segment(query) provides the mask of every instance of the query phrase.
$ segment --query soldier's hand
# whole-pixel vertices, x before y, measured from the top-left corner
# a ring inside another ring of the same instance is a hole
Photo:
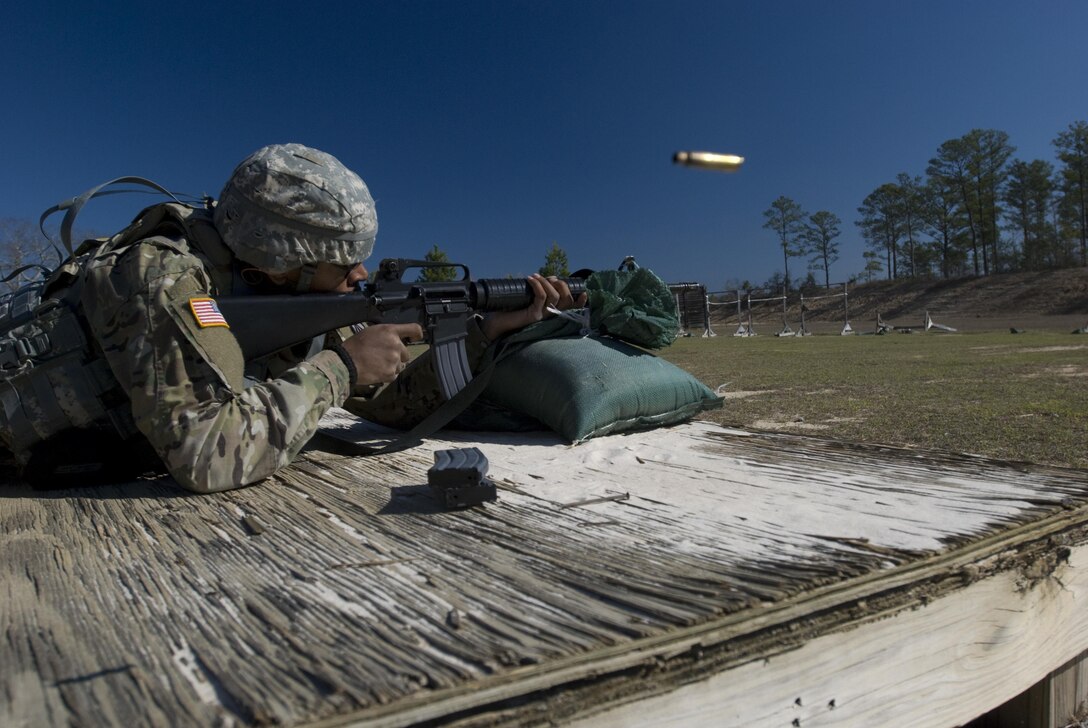
[[[547,312],[549,308],[564,310],[575,307],[586,306],[587,294],[583,293],[575,300],[566,283],[557,277],[545,277],[538,274],[534,274],[528,278],[528,283],[534,294],[534,299],[527,308],[516,311],[494,312],[486,317],[481,327],[485,336],[492,341],[501,336],[553,315]]]
[[[343,342],[343,347],[352,359],[357,371],[357,384],[364,385],[392,382],[406,366],[410,358],[406,343],[423,339],[423,333],[419,324],[378,324],[367,327]]]

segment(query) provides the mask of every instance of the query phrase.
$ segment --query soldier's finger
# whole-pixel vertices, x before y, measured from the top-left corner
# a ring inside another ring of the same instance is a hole
[[[574,303],[574,298],[566,282],[556,277],[550,277],[549,281],[558,293],[559,297],[556,304],[556,308],[563,310],[573,307]]]
[[[547,294],[543,285],[543,277],[538,274],[533,274],[527,279],[530,287],[534,295],[534,299],[528,308],[538,321],[543,315],[544,308],[547,304]]]
[[[418,324],[393,324],[394,330],[397,335],[401,340],[409,342],[419,341],[423,339],[422,327]]]
[[[559,303],[560,295],[554,284],[559,280],[556,277],[546,278],[541,277],[540,281],[546,296],[546,305],[549,306],[554,307]]]

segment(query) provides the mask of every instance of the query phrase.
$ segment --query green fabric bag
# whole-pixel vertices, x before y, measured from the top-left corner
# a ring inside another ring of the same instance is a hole
[[[594,272],[586,282],[591,318],[591,328],[595,331],[650,349],[662,348],[671,344],[679,332],[680,324],[675,298],[665,282],[648,269],[639,267],[632,261],[629,269],[613,271],[607,270]]]

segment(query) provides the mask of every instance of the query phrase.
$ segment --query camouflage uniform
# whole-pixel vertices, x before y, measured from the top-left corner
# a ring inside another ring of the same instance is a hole
[[[343,404],[349,395],[349,371],[340,356],[330,349],[267,371],[265,381],[246,382],[243,355],[227,323],[211,325],[193,310],[192,300],[212,298],[231,290],[230,258],[244,250],[247,263],[279,271],[319,262],[354,264],[369,254],[377,227],[371,199],[360,179],[329,156],[297,144],[262,149],[240,165],[223,193],[211,227],[207,214],[169,205],[148,209],[141,218],[165,215],[165,221],[138,219],[131,230],[154,228],[154,236],[119,233],[96,253],[87,271],[81,299],[92,331],[118,381],[130,397],[134,423],[182,487],[203,493],[236,488],[263,479],[290,462],[313,436],[319,420],[329,407]],[[440,400],[435,376],[426,354],[415,361],[391,386],[362,388],[350,403],[352,410],[384,424],[407,427],[425,416]],[[267,196],[245,194],[252,187],[262,187],[289,201],[290,212],[269,213]],[[488,344],[477,327],[471,326],[469,358],[475,366]],[[184,226],[170,222],[186,214],[189,219]],[[194,230],[204,231],[199,241],[189,240]],[[300,183],[307,194],[295,193]]]
[[[173,476],[183,487],[200,492],[223,490],[259,481],[287,463],[314,434],[319,417],[331,406],[347,397],[348,371],[335,353],[323,351],[273,380],[244,388],[242,353],[227,327],[200,327],[189,308],[189,299],[219,295],[207,264],[185,239],[157,236],[132,245],[101,251],[88,270],[82,299],[90,326],[115,376],[129,396],[136,428],[146,437]]]

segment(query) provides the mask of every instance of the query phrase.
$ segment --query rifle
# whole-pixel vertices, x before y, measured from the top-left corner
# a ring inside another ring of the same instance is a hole
[[[473,378],[465,347],[469,319],[476,313],[517,310],[528,306],[533,299],[532,289],[525,279],[481,279],[473,281],[466,265],[407,259],[384,259],[372,279],[362,285],[354,293],[232,296],[215,299],[220,311],[229,323],[247,361],[264,356],[342,327],[358,323],[419,323],[432,350],[436,373],[443,396],[449,400]],[[462,270],[461,280],[434,282],[405,282],[402,277],[407,269],[451,266]],[[575,297],[585,291],[584,279],[563,278]]]

